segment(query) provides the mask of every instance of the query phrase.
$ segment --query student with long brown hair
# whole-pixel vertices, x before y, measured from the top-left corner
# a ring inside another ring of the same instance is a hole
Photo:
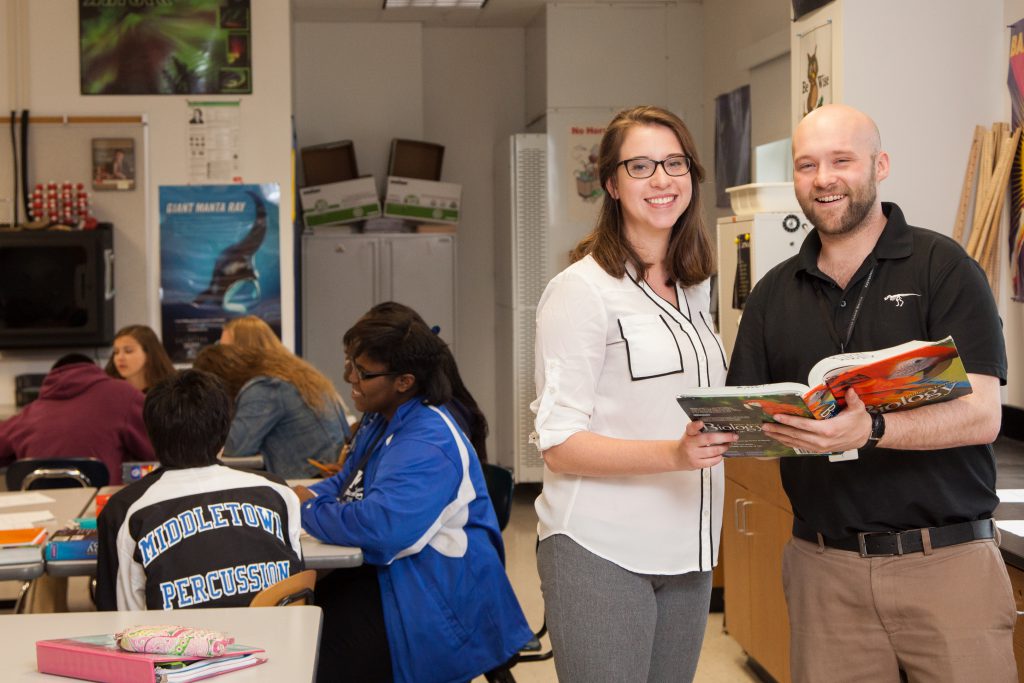
[[[301,478],[313,476],[316,470],[307,462],[307,457],[325,463],[335,463],[349,429],[339,397],[331,382],[308,363],[288,352],[260,350],[233,345],[218,344],[204,348],[197,357],[193,367],[218,375],[235,401],[235,414],[224,450],[225,456],[263,455],[267,470],[286,478]]]
[[[130,325],[121,329],[116,333],[111,356],[105,368],[106,373],[112,377],[128,381],[131,385],[144,392],[159,382],[175,373],[173,365],[161,342],[153,330],[146,325]]]
[[[536,438],[545,461],[544,486],[536,504],[539,520],[538,565],[558,676],[563,683],[603,681],[688,681],[695,673],[709,607],[711,574],[718,552],[724,482],[720,459],[735,435],[701,434],[702,422],[688,424],[674,397],[688,387],[722,385],[726,372],[726,357],[709,315],[713,249],[701,215],[700,182],[704,176],[691,133],[677,116],[661,108],[645,106],[622,111],[609,123],[600,145],[599,174],[605,194],[596,229],[576,247],[575,262],[550,282],[537,308]]]

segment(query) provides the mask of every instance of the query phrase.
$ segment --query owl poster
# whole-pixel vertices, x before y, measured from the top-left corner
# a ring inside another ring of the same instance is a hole
[[[799,37],[800,50],[796,57],[801,65],[800,74],[800,96],[799,118],[825,104],[832,103],[832,23],[828,22],[809,30]]]

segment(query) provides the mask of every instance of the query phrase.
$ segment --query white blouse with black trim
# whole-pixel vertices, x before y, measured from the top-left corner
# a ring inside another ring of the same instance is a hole
[[[658,296],[631,268],[621,280],[611,277],[589,255],[552,279],[541,298],[537,313],[536,379],[538,397],[531,406],[536,416],[536,443],[542,452],[563,442],[576,432],[587,431],[619,439],[644,440],[680,439],[688,419],[674,399],[684,388],[723,385],[726,373],[726,356],[709,314],[710,282],[684,289],[677,286],[678,308]],[[636,573],[673,574],[710,570],[717,561],[724,492],[722,465],[709,469],[645,475],[597,477],[557,474],[545,469],[543,491],[536,503],[540,538],[562,533],[597,555]]]

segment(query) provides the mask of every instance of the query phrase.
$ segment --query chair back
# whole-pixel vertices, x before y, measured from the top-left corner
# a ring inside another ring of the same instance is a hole
[[[16,460],[8,466],[6,474],[6,483],[8,491],[38,489],[67,488],[76,486],[97,488],[107,485],[111,478],[105,463],[95,458],[56,458],[52,459],[32,459]]]
[[[513,475],[511,471],[502,467],[488,463],[483,463],[482,467],[487,487],[495,512],[500,530],[504,530],[510,518],[514,485]]]
[[[316,570],[305,570],[278,582],[266,588],[255,595],[250,602],[251,607],[287,606],[292,605],[296,606],[305,605],[312,601],[314,587],[316,580]]]

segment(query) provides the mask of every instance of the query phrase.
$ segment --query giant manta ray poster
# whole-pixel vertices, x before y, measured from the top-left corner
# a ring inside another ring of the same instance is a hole
[[[280,337],[281,303],[279,227],[279,188],[275,185],[160,186],[160,226],[162,339],[173,362],[191,362],[201,348],[218,340],[224,323],[232,317],[251,315],[263,318]]]

